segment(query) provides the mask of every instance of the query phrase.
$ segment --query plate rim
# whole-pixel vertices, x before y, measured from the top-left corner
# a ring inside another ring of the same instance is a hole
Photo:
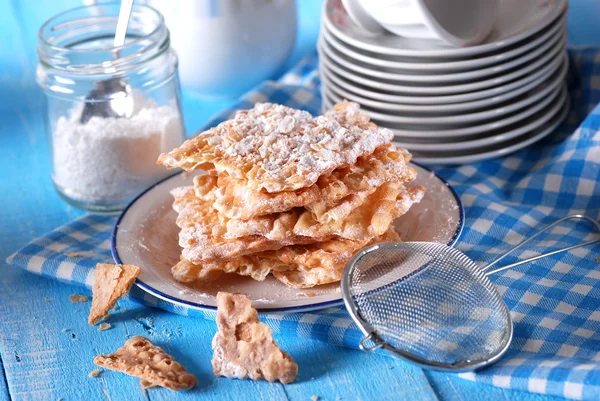
[[[413,156],[421,163],[440,166],[446,166],[468,164],[504,157],[521,150],[541,140],[549,135],[561,125],[568,116],[570,110],[571,102],[567,91],[561,110],[557,112],[556,116],[560,116],[556,122],[543,129],[534,135],[526,139],[522,142],[503,148],[475,154],[445,158],[443,157],[425,157]]]
[[[562,65],[556,71],[552,71],[551,75],[540,82],[534,81],[506,93],[487,98],[459,103],[443,104],[416,104],[394,103],[373,99],[354,93],[342,87],[331,79],[325,71],[321,76],[321,85],[331,89],[338,95],[371,108],[377,108],[382,111],[392,113],[400,112],[409,113],[435,113],[439,107],[443,107],[447,110],[458,113],[467,113],[473,110],[482,110],[486,108],[490,108],[502,103],[507,102],[532,90],[546,83],[553,83],[552,77],[556,74],[556,80],[562,80],[567,72]]]
[[[123,210],[117,219],[111,233],[111,256],[117,264],[123,264],[117,248],[117,241],[119,226],[121,222],[131,208],[145,195],[158,186],[171,179],[186,172],[179,171],[160,180],[147,188],[136,196]],[[145,283],[136,277],[134,284],[143,291],[167,302],[192,309],[207,312],[213,312],[217,311],[217,307],[179,299],[154,288]],[[454,188],[443,178],[431,169],[417,162],[412,161],[410,162],[431,173],[447,187],[457,203],[459,207],[459,218],[458,227],[447,245],[452,247],[456,244],[462,233],[465,223],[465,215],[464,206],[460,198]],[[344,301],[341,297],[340,299],[312,304],[297,306],[274,308],[261,308],[257,309],[259,313],[290,313],[314,310],[320,310],[335,306],[342,305]]]
[[[503,128],[507,126],[521,121],[535,114],[534,107],[530,107],[509,116],[505,116],[501,119],[486,123],[463,128],[444,130],[429,130],[425,133],[421,131],[410,130],[403,130],[395,128],[388,128],[398,137],[423,138],[423,137],[438,136],[446,138],[450,138],[457,135],[464,136],[473,136],[478,135],[488,130]],[[569,59],[567,54],[564,54],[562,63],[560,68],[568,71],[569,65]],[[330,100],[326,98],[322,98],[324,108],[327,101],[327,109],[331,107],[329,104]]]
[[[542,102],[549,96],[560,91],[560,87],[564,79],[560,78],[546,83],[545,87],[538,89],[535,88],[530,91],[536,91],[537,93],[531,93],[523,99],[510,99],[508,103],[500,106],[494,104],[489,108],[473,112],[474,111],[460,112],[455,114],[442,116],[417,116],[397,115],[406,112],[388,112],[376,110],[369,106],[361,107],[371,118],[384,124],[415,124],[432,126],[436,127],[457,124],[469,124],[476,125],[481,122],[506,116],[532,105],[533,103]],[[338,103],[345,98],[332,91],[330,87],[323,85],[321,89],[323,93],[326,93],[329,99]]]
[[[491,145],[494,143],[499,143],[520,137],[540,127],[549,121],[563,109],[564,105],[564,99],[569,95],[563,86],[551,100],[550,103],[539,111],[539,117],[520,127],[501,133],[486,137],[451,143],[452,145],[456,145],[459,147],[483,139],[490,139],[502,136],[503,138],[499,140],[494,139],[489,143],[483,146]],[[412,146],[431,145],[429,144],[420,144],[422,143],[413,144],[400,141],[395,138],[393,142],[397,146],[409,149]],[[422,148],[420,149],[414,148],[410,151],[424,152],[431,151],[439,151],[439,149],[427,148],[426,149]],[[555,105],[553,101],[557,101]],[[458,150],[453,148],[452,148],[452,150]]]
[[[331,37],[341,46],[347,49],[351,53],[359,54],[357,58],[347,53],[347,56],[368,64],[369,63],[366,59],[373,59],[374,67],[383,67],[401,69],[412,69],[416,71],[427,71],[431,72],[446,71],[468,71],[472,69],[478,69],[501,63],[512,58],[518,57],[532,48],[538,47],[556,34],[561,30],[561,24],[558,19],[564,19],[563,24],[566,23],[566,14],[564,10],[557,18],[557,23],[542,33],[543,29],[539,32],[540,36],[517,47],[511,50],[475,59],[435,62],[433,66],[431,63],[419,62],[400,61],[380,59],[367,55],[362,55],[357,51],[347,47],[348,46],[356,47],[336,37],[333,32],[329,30],[323,21],[320,28],[325,32],[322,36]],[[404,56],[399,56],[389,55],[392,57],[406,57]],[[366,60],[361,60],[361,56],[365,56]],[[363,49],[359,49],[365,51],[370,51]],[[514,51],[519,49],[522,51]]]
[[[358,96],[380,102],[394,104],[405,104],[409,106],[427,106],[429,107],[451,105],[458,105],[471,102],[484,101],[515,92],[526,86],[531,85],[530,90],[551,77],[555,70],[550,69],[536,77],[531,78],[534,74],[529,75],[507,84],[474,92],[470,92],[459,95],[449,95],[433,97],[424,97],[415,103],[415,95],[389,95],[380,93],[373,89],[368,89],[352,87],[352,82],[344,82],[342,77],[337,76],[337,74],[320,63],[319,70],[323,72],[325,79],[333,83],[339,87]],[[461,97],[458,99],[446,99],[452,97]],[[334,80],[338,80],[345,83],[340,84]],[[562,69],[562,63],[557,69]],[[393,99],[393,97],[402,99],[403,100]],[[508,91],[505,87],[509,87]]]
[[[441,94],[444,96],[449,96],[465,94],[475,92],[480,92],[516,82],[529,77],[534,76],[546,67],[561,59],[561,55],[566,51],[567,42],[566,37],[561,42],[562,46],[557,46],[550,51],[542,55],[537,59],[531,61],[525,65],[510,72],[505,74],[501,74],[496,77],[488,77],[485,79],[453,85],[443,85],[423,87],[417,82],[411,85],[380,81],[381,78],[376,78],[345,69],[343,66],[331,59],[329,55],[323,53],[318,44],[319,58],[319,62],[323,64],[329,70],[339,75],[344,75],[346,79],[375,91],[384,91],[391,92],[395,94],[408,94],[427,97],[429,95]]]
[[[498,50],[527,39],[554,23],[557,19],[568,7],[568,0],[556,0],[556,9],[548,20],[542,22],[538,25],[506,39],[470,47],[442,49],[429,49],[425,50],[394,48],[371,44],[364,42],[341,31],[330,18],[328,10],[331,0],[325,0],[323,3],[323,21],[334,35],[341,40],[355,47],[368,51],[381,54],[397,56],[430,58],[461,57],[467,57],[484,54],[491,51]]]
[[[567,45],[567,34],[565,29],[560,30],[547,41],[515,58],[509,59],[497,64],[481,68],[464,71],[446,73],[426,74],[418,73],[412,74],[384,71],[379,71],[376,66],[364,66],[359,63],[368,64],[359,60],[349,60],[343,57],[351,57],[346,55],[342,56],[336,53],[343,53],[335,48],[324,34],[320,37],[317,44],[322,52],[328,57],[347,70],[377,79],[400,82],[408,82],[416,84],[427,82],[437,83],[441,86],[450,82],[462,81],[483,80],[487,77],[503,74],[507,71],[522,67],[534,62],[538,59],[542,58],[545,54],[551,53],[557,48],[561,48]],[[390,69],[390,67],[381,67]]]

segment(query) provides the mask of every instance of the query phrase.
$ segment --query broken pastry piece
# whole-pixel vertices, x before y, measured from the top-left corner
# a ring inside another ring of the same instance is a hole
[[[95,280],[92,292],[93,294],[92,303],[88,319],[88,323],[94,325],[108,313],[113,307],[119,298],[126,294],[135,281],[136,277],[140,274],[141,270],[139,267],[132,265],[116,265],[99,263],[96,267]]]
[[[187,372],[183,366],[174,360],[172,356],[168,354],[161,348],[152,344],[150,340],[141,336],[135,336],[124,342],[126,343],[113,354],[96,356],[94,359],[95,364],[104,368],[122,372],[140,378],[142,387],[145,388],[156,386],[160,386],[173,390],[186,390],[194,387],[197,383],[196,377],[192,374]]]
[[[252,307],[251,302],[245,295],[219,292],[216,298],[218,311],[216,320],[218,331],[213,339],[212,346],[214,352],[212,362],[214,375],[232,378],[258,380],[264,378],[271,383],[277,380],[284,384],[294,382],[299,368],[293,359],[276,345],[272,337],[272,330],[258,319],[257,311]]]

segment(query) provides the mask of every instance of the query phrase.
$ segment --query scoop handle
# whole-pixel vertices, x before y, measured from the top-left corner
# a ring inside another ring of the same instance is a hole
[[[567,216],[556,221],[543,228],[528,238],[524,240],[497,258],[482,269],[486,275],[490,275],[502,271],[509,269],[513,267],[567,251],[576,248],[581,247],[600,242],[600,223],[597,221],[587,216],[579,214],[576,214]],[[579,243],[523,260],[507,265],[490,269],[507,256],[527,243],[533,240],[544,232],[565,221],[573,219],[585,220],[593,224],[596,228],[599,235],[596,239],[585,241]]]
[[[113,45],[116,48],[124,46],[128,26],[133,4],[133,0],[122,0],[121,3]]]

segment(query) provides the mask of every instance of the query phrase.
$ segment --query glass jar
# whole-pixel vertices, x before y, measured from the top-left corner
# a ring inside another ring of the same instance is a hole
[[[172,150],[183,142],[185,133],[181,112],[177,56],[170,46],[169,32],[160,13],[149,6],[134,5],[129,23],[125,45],[119,48],[112,47],[119,10],[119,4],[102,4],[71,9],[48,20],[39,30],[37,81],[47,97],[46,124],[52,155],[52,179],[57,191],[68,203],[91,211],[110,212],[121,210],[141,191],[171,173],[157,165],[156,161],[160,153]]]

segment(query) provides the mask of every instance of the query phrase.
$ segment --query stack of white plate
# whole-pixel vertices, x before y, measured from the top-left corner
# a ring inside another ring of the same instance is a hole
[[[359,103],[375,123],[394,130],[396,143],[411,150],[415,160],[425,163],[463,164],[504,155],[532,144],[550,133],[566,116],[569,106],[565,82],[568,65],[566,50],[566,18],[567,0],[503,0],[499,2],[498,17],[493,31],[484,43],[473,47],[456,48],[435,40],[405,38],[388,33],[373,35],[353,24],[339,0],[326,0],[319,46],[324,110],[345,99]]]

